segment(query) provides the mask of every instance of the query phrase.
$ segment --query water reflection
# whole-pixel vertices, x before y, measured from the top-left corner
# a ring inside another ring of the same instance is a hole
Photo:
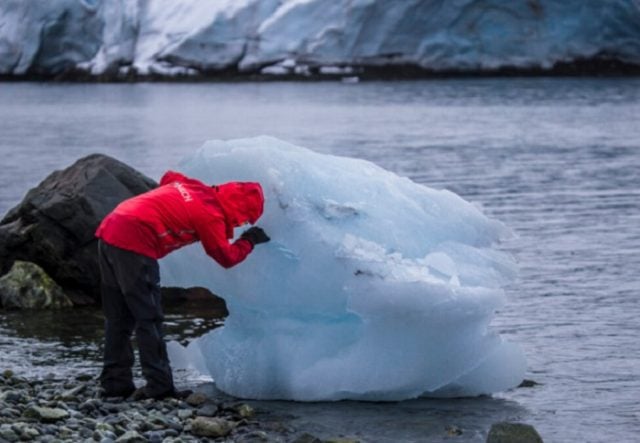
[[[360,402],[352,401],[330,402],[254,401],[247,402],[256,410],[258,420],[275,429],[283,429],[295,435],[305,432],[310,433],[322,439],[327,439],[340,437],[351,438],[366,442],[389,443],[394,442],[445,441],[452,437],[457,442],[485,441],[488,431],[493,423],[504,421],[524,421],[532,414],[517,402],[500,398],[486,397],[459,399],[420,399],[398,402]],[[225,399],[224,394],[217,390],[212,382],[200,388],[209,395]]]
[[[99,370],[102,360],[104,327],[102,311],[94,306],[69,310],[51,311],[5,311],[0,316],[0,370],[9,369],[22,376],[29,377],[43,377],[53,373],[58,377],[72,377],[81,373],[96,374]],[[222,320],[218,311],[191,305],[167,308],[165,318],[165,332],[167,341],[174,340],[184,344],[220,325]]]

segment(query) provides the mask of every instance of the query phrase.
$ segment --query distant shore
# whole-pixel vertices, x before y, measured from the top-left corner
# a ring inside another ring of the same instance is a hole
[[[230,69],[219,71],[200,71],[192,70],[187,73],[180,73],[173,75],[159,73],[145,74],[138,74],[133,67],[123,66],[119,69],[96,75],[74,67],[55,73],[44,73],[30,72],[23,75],[0,75],[0,81],[9,82],[42,82],[46,81],[59,82],[100,83],[163,82],[187,83],[192,82],[259,82],[282,81],[341,81],[345,82],[372,81],[476,78],[503,77],[507,78],[516,77],[631,77],[640,76],[640,65],[628,63],[615,59],[597,57],[589,59],[580,59],[568,62],[560,62],[549,68],[508,66],[495,69],[477,70],[469,69],[447,70],[433,70],[410,64],[402,65],[358,66],[319,66],[309,67],[304,73],[288,72],[284,69],[278,72],[265,73],[260,71],[243,72],[236,69]]]

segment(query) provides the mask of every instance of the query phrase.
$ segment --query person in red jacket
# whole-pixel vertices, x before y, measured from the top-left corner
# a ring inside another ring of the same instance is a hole
[[[232,267],[245,259],[257,244],[268,242],[269,238],[262,229],[256,226],[249,228],[234,242],[230,242],[234,229],[248,223],[255,224],[263,212],[264,200],[261,184],[250,182],[232,182],[215,186],[210,186],[176,172],[168,171],[162,178],[158,188],[122,202],[103,220],[97,230],[103,308],[105,316],[105,339],[104,364],[100,379],[104,397],[128,397],[135,392],[138,398],[152,398],[179,397],[185,394],[175,390],[162,332],[163,311],[161,306],[158,259],[183,246],[200,241],[208,255],[225,268]],[[135,329],[143,375],[147,385],[136,392],[132,374],[134,359],[131,337]]]

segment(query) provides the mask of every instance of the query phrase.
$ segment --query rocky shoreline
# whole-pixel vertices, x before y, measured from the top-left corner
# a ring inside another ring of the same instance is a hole
[[[0,442],[33,441],[50,442],[90,442],[111,443],[156,442],[171,443],[221,440],[239,442],[291,441],[286,437],[287,430],[284,425],[266,426],[255,419],[255,410],[250,406],[237,400],[212,398],[197,390],[184,400],[175,399],[134,401],[120,398],[100,398],[95,376],[81,375],[74,379],[60,380],[53,376],[39,380],[30,380],[15,375],[9,369],[0,374]]]
[[[538,77],[640,77],[640,65],[602,56],[591,57],[564,62],[558,62],[550,67],[533,67],[504,66],[499,68],[471,70],[467,69],[428,69],[414,64],[399,64],[372,66],[366,65],[312,66],[301,72],[285,69],[262,72],[258,71],[241,71],[237,69],[210,71],[187,71],[170,75],[162,73],[139,73],[132,67],[124,67],[95,75],[83,69],[70,68],[54,73],[40,73],[30,72],[20,75],[0,75],[0,82],[57,82],[80,83],[111,83],[164,82],[168,83],[245,82],[297,81],[302,82],[337,81],[352,83],[363,81],[420,80],[436,79]]]
[[[302,429],[296,429],[287,422],[287,418],[220,393],[207,384],[196,387],[194,392],[184,400],[170,399],[158,400],[148,399],[137,401],[119,398],[101,398],[95,375],[85,374],[62,380],[53,375],[40,379],[26,379],[6,370],[0,374],[0,443],[26,441],[53,443],[71,442],[126,443],[148,442],[155,443],[179,443],[219,441],[241,443],[273,442],[292,443],[361,443],[368,441],[337,435],[333,438],[319,438]],[[526,443],[542,443],[542,439],[532,426],[519,423],[500,422],[492,425],[487,436],[487,443],[521,442]],[[455,425],[446,425],[439,434],[444,439],[454,441],[458,438],[465,440],[465,430]],[[428,431],[424,441],[434,441],[431,435]]]

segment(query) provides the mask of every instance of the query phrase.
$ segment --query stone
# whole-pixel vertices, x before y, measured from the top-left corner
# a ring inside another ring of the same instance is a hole
[[[94,377],[93,375],[89,374],[80,374],[75,377],[75,378],[77,381],[84,382],[92,380]]]
[[[493,424],[487,438],[487,443],[543,443],[543,440],[533,426],[527,424],[504,422]]]
[[[79,394],[83,392],[86,389],[87,385],[85,384],[81,384],[73,388],[67,390],[63,392],[60,396],[61,399],[66,401],[75,400],[78,398]]]
[[[447,425],[445,428],[447,435],[453,437],[462,435],[463,433],[462,429],[454,425]]]
[[[303,433],[294,440],[293,439],[292,443],[323,443],[321,442],[323,441],[309,433]]]
[[[191,394],[185,399],[186,403],[190,405],[195,407],[199,406],[203,404],[207,401],[207,398],[205,394],[198,392],[194,392]]]
[[[179,419],[184,420],[185,420],[192,417],[194,415],[194,411],[190,409],[180,409],[182,410],[178,410],[177,414]]]
[[[15,390],[8,390],[0,393],[0,401],[12,403],[16,404],[17,403],[22,403],[26,402],[27,398],[24,392],[19,391]]]
[[[198,417],[191,422],[191,433],[197,436],[214,438],[223,437],[229,434],[234,428],[236,424],[222,418]]]
[[[97,242],[94,233],[101,220],[121,201],[152,189],[157,186],[155,182],[127,165],[105,155],[93,154],[78,160],[66,169],[54,172],[36,187],[30,190],[20,204],[9,211],[0,222],[0,275],[7,273],[16,260],[27,261],[37,264],[56,282],[63,288],[68,296],[77,304],[96,303],[100,297],[100,277],[97,256]]]
[[[149,440],[142,435],[135,431],[128,431],[124,433],[124,434],[117,438],[116,443],[145,443]]]
[[[64,292],[61,287],[46,274],[44,270],[34,263],[16,260],[8,273],[0,278],[0,303],[4,308],[11,309],[53,309],[64,308],[73,306],[73,304]]]
[[[213,404],[203,404],[197,411],[197,415],[201,416],[205,416],[212,417],[217,415],[219,411],[219,409],[217,405]]]
[[[24,427],[21,432],[21,438],[24,440],[32,440],[40,436],[40,432],[36,429],[32,427]]]
[[[69,412],[63,409],[57,408],[44,407],[36,406],[31,406],[24,411],[23,415],[28,418],[33,418],[38,420],[44,423],[50,423],[65,419],[69,417]]]
[[[2,439],[10,442],[14,442],[19,440],[21,438],[11,429],[0,429],[0,439]]]
[[[253,408],[247,404],[242,403],[244,404],[235,405],[234,409],[238,416],[245,419],[252,418],[255,414],[255,412]]]
[[[524,379],[518,387],[519,388],[531,388],[539,385],[541,384],[533,380],[528,379]]]

